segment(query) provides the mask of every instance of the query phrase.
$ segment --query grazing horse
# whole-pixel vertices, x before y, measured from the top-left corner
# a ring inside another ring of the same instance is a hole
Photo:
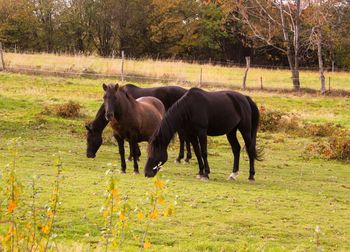
[[[141,88],[131,84],[125,85],[125,90],[135,98],[138,98],[144,96],[152,96],[157,98],[162,101],[166,111],[179,99],[188,91],[182,87],[174,86],[159,87],[151,88]],[[179,137],[180,147],[178,157],[176,158],[176,162],[180,162],[184,157],[184,148],[186,143],[186,148],[187,154],[185,160],[187,164],[192,157],[191,151],[190,142],[185,139],[184,135],[180,129],[178,133]]]
[[[253,182],[255,173],[254,164],[254,160],[259,158],[256,149],[256,139],[259,120],[259,111],[256,105],[251,98],[236,92],[230,91],[207,92],[197,88],[192,88],[168,110],[159,127],[155,132],[150,141],[148,151],[149,157],[145,167],[145,177],[154,177],[161,165],[167,161],[167,148],[172,137],[178,129],[183,129],[187,137],[191,142],[198,161],[199,169],[199,177],[205,179],[209,178],[210,169],[207,159],[207,135],[212,136],[226,135],[231,146],[234,157],[233,171],[229,177],[229,179],[235,180],[238,174],[239,168],[239,158],[241,148],[236,136],[237,129],[241,132],[244,140],[250,163],[249,180]]]
[[[134,169],[134,173],[139,173],[138,164],[138,143],[144,141],[148,141],[159,125],[165,113],[165,109],[163,103],[157,98],[148,96],[135,99],[128,94],[123,88],[119,88],[119,84],[113,85],[109,85],[103,84],[104,94],[104,106],[106,119],[110,122],[115,134],[121,140],[126,140],[129,142],[133,155]],[[121,156],[122,173],[126,171],[125,157]],[[118,146],[124,148],[124,144]]]
[[[105,111],[104,104],[102,104],[96,115],[94,120],[91,122],[85,125],[85,126],[87,130],[87,149],[86,154],[88,158],[95,158],[96,154],[98,150],[102,144],[103,140],[102,139],[102,133],[105,128],[108,124],[109,122],[105,117]],[[125,163],[125,158],[124,141],[114,130],[114,136],[118,144],[119,148],[119,153],[122,158],[122,163]],[[138,158],[141,154],[138,145],[137,146],[137,156]],[[130,153],[129,160],[132,160],[132,150],[130,147]]]
[[[173,104],[186,93],[187,90],[183,88],[175,86],[171,86],[151,88],[141,88],[131,84],[128,84],[122,87],[129,95],[136,99],[145,96],[152,96],[157,98],[161,100],[166,110],[168,110],[171,106]],[[96,115],[95,119],[90,123],[86,125],[87,133],[87,157],[94,158],[99,148],[102,144],[102,133],[108,122],[105,117],[105,113],[104,104],[102,104]],[[186,143],[187,154],[186,157],[185,162],[188,162],[192,158],[190,145],[189,141],[185,141],[184,135],[179,132],[180,147],[179,154],[175,161],[180,162],[184,157],[184,147]],[[124,151],[124,146],[121,150],[121,144],[124,142],[119,139],[118,135],[114,135],[118,143],[119,148],[119,152]],[[130,148],[130,153],[129,160],[133,159],[132,158],[132,148]],[[137,150],[137,156],[139,157],[141,154],[139,148]]]

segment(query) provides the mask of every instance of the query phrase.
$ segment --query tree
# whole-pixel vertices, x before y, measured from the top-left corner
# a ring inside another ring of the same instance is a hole
[[[300,50],[300,35],[302,7],[300,0],[291,1],[277,0],[240,0],[236,1],[228,0],[223,0],[223,7],[226,12],[231,17],[242,23],[250,36],[255,42],[256,46],[262,43],[264,45],[268,45],[280,51],[287,57],[289,66],[292,74],[292,80],[294,90],[300,90],[299,70]]]
[[[61,42],[54,40],[57,38],[56,33],[60,24],[59,18],[63,9],[65,5],[65,0],[30,0],[33,6],[35,15],[39,23],[39,30],[38,34],[39,38],[43,44],[47,52],[53,52],[56,45],[56,42],[59,43]]]
[[[37,29],[38,24],[36,18],[33,13],[33,9],[31,4],[25,0],[12,1],[0,0],[0,39],[5,45],[5,46],[14,48],[15,46],[22,50],[27,50],[32,49],[36,47],[38,42],[37,35],[38,30]]]

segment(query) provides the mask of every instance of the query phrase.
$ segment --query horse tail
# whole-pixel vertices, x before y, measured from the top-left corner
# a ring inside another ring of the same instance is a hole
[[[259,110],[255,102],[248,96],[246,96],[247,99],[250,105],[252,111],[251,120],[252,124],[251,133],[252,143],[254,147],[253,151],[254,157],[256,160],[261,161],[263,153],[262,154],[262,149],[258,149],[257,151],[256,145],[257,131],[258,131],[260,116]]]

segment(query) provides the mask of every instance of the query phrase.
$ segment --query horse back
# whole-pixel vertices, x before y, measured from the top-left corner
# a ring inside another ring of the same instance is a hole
[[[165,108],[165,110],[167,110],[180,98],[185,94],[187,90],[181,87],[173,86],[159,87],[145,88],[141,88],[131,84],[128,84],[124,86],[125,91],[129,93],[132,97],[136,99],[142,97],[151,96],[156,98],[160,100],[163,104]]]
[[[159,99],[149,96],[141,97],[136,99],[139,118],[139,141],[148,141],[151,136],[160,124],[163,118],[165,113],[165,109],[163,103]]]
[[[186,94],[190,108],[191,106],[191,119],[193,124],[197,124],[204,128],[207,128],[208,135],[219,135],[226,134],[232,130],[244,124],[249,123],[251,116],[251,111],[249,103],[245,96],[237,92],[231,91],[225,91],[209,92],[196,88],[194,88],[189,90]]]

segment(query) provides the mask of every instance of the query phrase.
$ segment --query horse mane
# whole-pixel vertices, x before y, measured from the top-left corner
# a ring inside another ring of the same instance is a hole
[[[185,95],[172,105],[166,113],[160,124],[154,133],[151,137],[149,143],[150,143],[148,153],[151,156],[156,151],[161,148],[167,147],[177,131],[184,125],[184,122],[188,120],[189,116],[189,104],[187,100],[186,95]]]
[[[104,104],[101,105],[97,113],[94,120],[87,125],[91,125],[93,130],[99,132],[101,131],[101,133],[106,126],[107,126],[108,122],[105,118],[105,111]]]

